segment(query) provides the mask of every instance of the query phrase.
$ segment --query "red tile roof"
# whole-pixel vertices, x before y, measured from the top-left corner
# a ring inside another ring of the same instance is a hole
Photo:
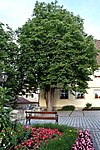
[[[100,40],[96,40],[95,44],[96,42],[96,48],[99,49],[100,49]],[[97,58],[97,62],[100,66],[100,52],[98,52]]]
[[[34,104],[39,102],[32,102],[22,97],[18,97],[17,102],[19,104],[32,104],[33,103]]]
[[[96,42],[96,48],[99,49],[100,49],[100,40],[96,40],[95,44]]]

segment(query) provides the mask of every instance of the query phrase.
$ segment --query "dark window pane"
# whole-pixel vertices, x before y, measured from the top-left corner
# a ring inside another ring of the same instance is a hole
[[[68,91],[66,90],[61,90],[60,93],[60,99],[68,99]]]

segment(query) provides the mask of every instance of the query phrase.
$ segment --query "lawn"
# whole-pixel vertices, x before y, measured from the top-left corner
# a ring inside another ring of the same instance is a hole
[[[81,146],[82,150],[94,150],[92,141],[91,140],[89,132],[87,130],[83,131],[82,130],[78,131],[77,129],[70,127],[62,125],[52,124],[37,124],[33,126],[23,126],[19,124],[18,124],[15,129],[9,128],[11,127],[6,128],[6,130],[2,130],[0,134],[0,150],[39,150],[81,150],[80,148]]]

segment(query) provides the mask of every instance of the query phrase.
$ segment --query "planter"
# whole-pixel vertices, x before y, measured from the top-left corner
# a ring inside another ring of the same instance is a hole
[[[83,108],[83,111],[100,111],[100,107],[92,107],[90,108]]]

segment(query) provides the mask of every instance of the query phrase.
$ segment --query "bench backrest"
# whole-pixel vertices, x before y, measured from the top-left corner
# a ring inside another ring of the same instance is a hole
[[[46,120],[49,119],[49,120],[56,120],[57,125],[58,124],[58,115],[56,111],[52,111],[52,112],[49,111],[49,112],[48,111],[42,111],[40,112],[38,111],[37,113],[36,111],[34,112],[34,111],[25,111],[26,114],[26,125],[28,120],[29,120],[29,124],[30,124],[30,119],[46,119]],[[32,116],[33,113],[35,115],[35,114],[44,114],[44,116],[40,116],[40,115],[39,116]],[[53,117],[53,116],[45,116],[46,115],[48,114],[48,115],[54,114],[55,116]],[[29,119],[27,120],[27,119]]]
[[[32,114],[30,113],[39,114],[56,114],[58,113],[54,111],[50,112],[44,111],[40,112],[36,111],[38,112],[34,111],[25,111],[26,115],[28,113]]]

